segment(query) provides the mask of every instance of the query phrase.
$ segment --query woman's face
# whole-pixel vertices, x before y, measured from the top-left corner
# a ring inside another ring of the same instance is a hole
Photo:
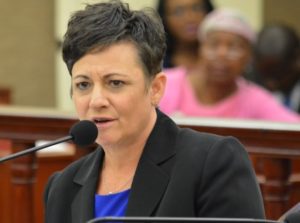
[[[206,13],[203,2],[202,0],[165,0],[165,4],[166,24],[168,28],[171,35],[173,35],[176,42],[182,42],[187,43],[197,41],[197,32],[199,24],[201,23]]]
[[[72,71],[72,95],[79,118],[94,121],[98,127],[99,133],[96,142],[104,147],[109,146],[120,146],[129,145],[141,137],[147,137],[155,122],[156,118],[155,105],[157,105],[163,93],[165,81],[165,76],[161,73],[156,76],[152,81],[147,80],[137,56],[137,51],[135,47],[132,43],[118,43],[100,51],[96,51],[88,53],[77,61],[74,65]]]
[[[251,53],[250,45],[247,40],[240,36],[229,32],[219,31],[210,31],[207,35],[203,41],[201,46],[200,52],[205,71],[206,77],[207,79],[216,83],[232,83],[243,73],[246,66],[250,59]]]

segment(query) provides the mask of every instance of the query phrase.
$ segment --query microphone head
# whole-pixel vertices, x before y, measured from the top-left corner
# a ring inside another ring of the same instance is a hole
[[[77,145],[80,146],[87,146],[94,143],[98,135],[98,130],[94,122],[87,120],[83,120],[74,124],[71,128],[69,133],[72,137],[73,142]]]
[[[300,212],[298,211],[299,212],[295,212],[287,215],[284,221],[286,223],[299,223],[300,221]]]

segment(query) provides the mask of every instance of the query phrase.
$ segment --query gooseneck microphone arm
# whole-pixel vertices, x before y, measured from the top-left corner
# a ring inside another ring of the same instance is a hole
[[[5,161],[13,159],[18,157],[24,155],[40,150],[45,148],[48,147],[64,142],[68,141],[73,139],[73,136],[69,135],[50,142],[43,145],[42,145],[21,151],[7,156],[2,158],[0,158],[0,163],[4,162]]]
[[[68,136],[63,137],[45,144],[43,145],[24,150],[7,156],[2,158],[0,158],[0,163],[1,163],[8,160],[16,158],[20,156],[40,150],[44,148],[52,146],[66,141],[71,140],[78,146],[87,146],[95,142],[96,137],[97,139],[98,131],[97,127],[94,122],[87,120],[83,120],[79,122],[74,124],[71,128]]]

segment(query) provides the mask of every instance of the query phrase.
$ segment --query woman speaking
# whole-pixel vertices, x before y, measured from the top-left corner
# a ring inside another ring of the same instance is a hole
[[[78,116],[80,120],[91,120],[96,124],[99,134],[96,141],[99,146],[95,151],[76,161],[60,172],[56,173],[50,178],[45,191],[45,217],[47,223],[82,223],[97,217],[116,216],[210,217],[263,218],[264,214],[261,194],[247,154],[242,145],[232,137],[223,137],[180,128],[168,117],[156,108],[164,92],[166,77],[161,70],[166,46],[164,30],[159,17],[152,10],[131,11],[127,5],[117,1],[110,2],[87,5],[85,9],[77,12],[70,19],[63,43],[63,57],[71,76],[71,93]]]

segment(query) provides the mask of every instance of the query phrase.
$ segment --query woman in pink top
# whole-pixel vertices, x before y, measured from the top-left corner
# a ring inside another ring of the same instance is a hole
[[[199,50],[202,64],[196,72],[188,74],[184,68],[174,68],[165,70],[167,77],[167,83],[164,96],[160,104],[160,109],[167,114],[179,113],[189,116],[222,117],[253,119],[262,119],[267,120],[296,122],[300,120],[298,115],[288,110],[278,103],[270,93],[258,86],[242,78],[243,72],[251,57],[251,46],[255,39],[255,34],[249,25],[239,12],[231,10],[221,9],[213,12],[206,17],[201,26],[199,32],[199,36],[203,46]]]

